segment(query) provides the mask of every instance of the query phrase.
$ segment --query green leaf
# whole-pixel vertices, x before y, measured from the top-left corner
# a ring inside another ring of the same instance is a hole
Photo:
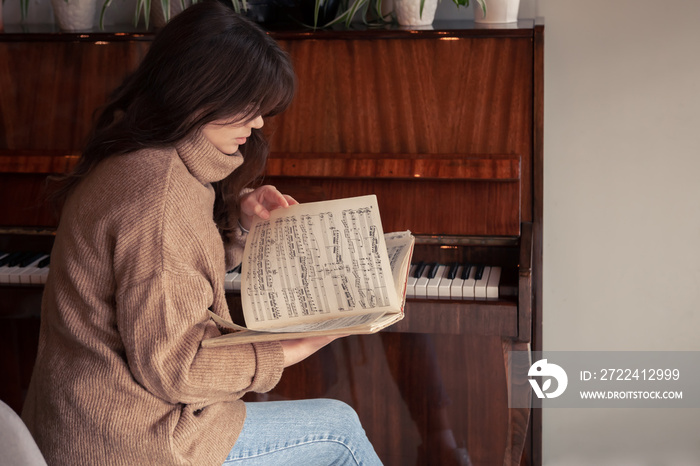
[[[313,28],[316,29],[318,25],[318,15],[319,13],[321,0],[315,0],[314,11],[314,17]]]
[[[151,1],[153,0],[145,0],[144,6],[145,5],[144,13],[145,25],[146,29],[150,28],[149,27],[150,16],[151,6]],[[169,17],[169,7],[168,8],[168,12],[167,16]],[[169,19],[166,19],[166,23],[167,21]],[[169,2],[168,5],[169,6]]]
[[[349,28],[351,23],[352,19],[359,9],[365,4],[367,0],[356,0],[348,11],[350,12],[350,16],[346,19],[345,24],[345,26]]]
[[[160,0],[162,9],[164,16],[164,20],[167,24],[170,20],[170,0]]]
[[[112,0],[108,0],[103,3],[103,4],[100,15],[99,22],[99,26],[102,31],[104,28],[104,18],[106,10],[109,6],[111,4]]]

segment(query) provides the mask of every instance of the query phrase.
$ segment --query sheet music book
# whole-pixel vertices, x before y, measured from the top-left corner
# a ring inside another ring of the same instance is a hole
[[[256,219],[250,229],[246,243],[241,268],[241,297],[245,328],[209,312],[219,326],[233,332],[203,341],[203,347],[298,338],[317,335],[367,334],[376,332],[404,318],[406,286],[415,237],[408,231],[384,234],[375,194],[358,197],[301,204],[274,210],[268,220]]]

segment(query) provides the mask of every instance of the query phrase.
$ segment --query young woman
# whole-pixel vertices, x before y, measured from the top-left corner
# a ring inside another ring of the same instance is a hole
[[[66,178],[59,193],[66,198],[51,257],[51,270],[44,294],[38,356],[23,413],[24,420],[50,465],[118,464],[123,465],[380,464],[352,408],[331,400],[245,404],[240,398],[249,391],[264,392],[273,388],[286,368],[313,353],[332,339],[324,337],[203,349],[202,340],[221,334],[206,310],[228,317],[223,284],[225,270],[239,263],[247,229],[255,215],[267,219],[270,211],[296,202],[270,186],[248,189],[264,168],[268,149],[260,131],[264,117],[284,110],[294,92],[294,75],[287,55],[257,26],[216,1],[199,3],[177,16],[159,33],[140,67],[116,90],[99,117],[76,170]]]

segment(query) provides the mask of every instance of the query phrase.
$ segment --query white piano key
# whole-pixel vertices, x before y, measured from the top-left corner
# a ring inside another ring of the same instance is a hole
[[[0,283],[7,284],[12,283],[11,279],[11,275],[12,275],[18,270],[18,266],[3,265],[5,266],[0,267]]]
[[[234,281],[238,278],[240,274],[237,272],[229,272],[225,274],[224,287],[226,291],[234,291]]]
[[[41,261],[48,257],[48,255],[42,255],[26,267],[22,268],[22,270],[13,278],[17,280],[13,283],[27,284],[31,284],[31,278],[32,274],[37,274],[41,269],[37,266]]]
[[[501,272],[501,267],[493,266],[490,272],[486,290],[486,299],[497,299],[499,296],[499,288]]]
[[[415,284],[417,279],[414,275],[419,266],[418,264],[413,264],[410,269],[410,270],[406,286],[406,297],[411,298],[415,297]]]
[[[50,255],[48,254],[41,259],[37,265],[38,270],[29,274],[29,279],[30,283],[36,285],[45,284],[49,273],[50,259]]]
[[[10,275],[11,275],[15,267],[13,267],[6,263],[5,265],[0,266],[0,283],[7,284],[11,283]],[[7,258],[13,260],[17,258],[20,253],[9,253],[4,255],[0,260]]]
[[[3,283],[16,284],[20,284],[20,276],[27,268],[35,263],[44,254],[33,252],[21,252],[20,257],[15,260],[15,265],[9,267],[4,271],[2,281]]]
[[[474,293],[474,289],[476,282],[475,278],[476,270],[477,266],[471,266],[469,273],[468,278],[464,280],[462,288],[462,295],[463,299],[474,299],[475,294]]]
[[[450,299],[451,295],[450,291],[453,280],[449,278],[450,269],[452,268],[451,264],[450,266],[446,266],[444,272],[443,277],[440,283],[438,293],[440,299]]]
[[[0,267],[0,284],[9,284],[9,277],[8,273],[10,268],[7,266],[4,266]]]
[[[474,295],[475,299],[486,299],[486,289],[490,272],[491,267],[486,266],[480,279],[476,280],[474,288]]]
[[[425,266],[423,271],[421,275],[416,281],[414,288],[415,291],[414,296],[417,298],[427,298],[427,287],[429,280],[428,275],[430,271],[431,267],[429,264]]]
[[[436,265],[437,270],[436,271],[433,278],[429,278],[428,284],[426,286],[426,297],[429,299],[437,299],[439,296],[439,286],[445,272],[445,270],[448,267],[444,265]]]
[[[242,275],[239,273],[238,272],[236,277],[234,277],[233,284],[233,290],[239,292],[241,291],[241,285]]]
[[[452,281],[450,285],[450,298],[454,300],[455,299],[463,299],[462,291],[463,287],[464,281],[461,277],[464,268],[463,266],[459,266],[455,277]]]
[[[37,285],[45,283],[45,278],[42,282],[42,275],[48,275],[48,266],[40,268],[36,267],[32,272],[21,278],[24,280],[28,280],[21,283],[28,283],[33,285]]]
[[[41,284],[46,284],[49,272],[50,267],[46,265],[46,267],[41,268],[39,272],[36,276],[31,276],[32,280],[37,279],[36,283]],[[35,283],[34,281],[31,283]]]

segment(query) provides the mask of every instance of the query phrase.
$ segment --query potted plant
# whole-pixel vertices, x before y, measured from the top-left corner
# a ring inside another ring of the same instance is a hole
[[[95,16],[97,9],[97,0],[50,0],[56,21],[61,30],[75,32],[90,31],[94,28]]]
[[[520,0],[478,0],[484,2],[483,9],[474,8],[474,18],[476,23],[509,23],[516,22],[518,14]]]
[[[423,26],[432,24],[437,6],[438,0],[394,0],[393,5],[393,9],[398,23],[403,26]],[[386,15],[382,15],[382,0],[351,0],[344,0],[345,4],[341,8],[341,13],[334,19],[322,25],[321,27],[328,27],[341,22],[348,28],[354,17],[360,9],[364,8],[364,12],[362,16],[364,20],[371,9],[380,22],[385,22]],[[483,15],[486,15],[487,8],[486,3],[489,0],[474,0],[474,8],[483,11]],[[457,7],[464,6],[469,6],[470,0],[452,0]],[[317,6],[318,11],[318,0],[316,0]],[[314,28],[318,23],[314,23]]]
[[[60,29],[64,31],[87,31],[93,29],[97,0],[51,0],[51,4],[54,15]],[[20,21],[24,23],[28,14],[30,0],[20,0]],[[0,5],[0,31],[2,28],[1,4]],[[4,4],[4,0],[1,0]]]
[[[161,27],[169,21],[171,17],[179,13],[189,6],[198,2],[200,0],[136,0],[134,18],[134,26],[137,26],[142,13],[143,15],[146,28],[148,29],[151,21],[152,13],[156,22],[156,26]],[[228,0],[236,13],[241,13],[249,9],[249,5],[247,0]],[[106,10],[111,4],[113,0],[105,0],[102,6],[99,23],[101,29],[104,29],[104,18]]]

